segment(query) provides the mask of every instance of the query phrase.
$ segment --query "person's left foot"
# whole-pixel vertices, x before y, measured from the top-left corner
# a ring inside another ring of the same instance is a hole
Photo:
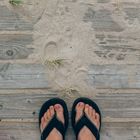
[[[41,119],[41,127],[40,125],[41,133],[42,133],[44,129],[48,124],[49,122],[53,117],[56,111],[57,118],[64,124],[64,121],[63,108],[60,104],[57,104],[53,106],[49,106],[51,107],[49,108]],[[50,133],[46,140],[62,140],[62,136],[60,132],[59,132],[55,127]]]

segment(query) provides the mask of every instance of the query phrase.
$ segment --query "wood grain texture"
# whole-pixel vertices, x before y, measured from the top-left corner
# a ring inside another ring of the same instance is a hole
[[[89,70],[89,82],[96,88],[140,88],[140,65],[91,65],[90,69]],[[42,64],[0,64],[0,76],[1,74],[0,88],[47,88],[47,77],[46,72]]]
[[[32,42],[32,34],[1,34],[0,37],[0,60],[5,60],[22,59],[26,59],[32,52],[33,54],[33,48],[27,48],[26,46],[31,44]]]
[[[39,130],[38,123],[18,123],[14,122],[12,123],[8,122],[10,123],[3,122],[5,123],[0,122],[0,139],[3,140],[39,140],[40,138],[40,134]],[[140,123],[104,123],[102,127],[101,134],[101,140],[116,140],[120,139],[127,140],[138,140],[140,137],[140,128],[139,130]],[[69,140],[75,139],[75,137],[72,130],[71,125],[68,130],[68,132],[66,136],[66,139]]]
[[[1,0],[0,3],[0,140],[40,140],[40,134],[38,126],[38,115],[41,105],[47,100],[54,97],[60,97],[66,101],[70,112],[73,101],[77,98],[81,96],[80,92],[75,92],[62,91],[53,91],[55,87],[49,87],[48,77],[50,73],[47,73],[46,68],[38,61],[41,51],[45,52],[45,57],[51,56],[55,56],[53,49],[58,48],[58,55],[63,58],[63,52],[68,57],[70,51],[70,62],[67,72],[71,72],[70,67],[74,65],[74,69],[77,69],[80,65],[85,73],[84,61],[80,63],[83,59],[88,59],[89,68],[87,71],[87,79],[81,79],[85,81],[94,93],[90,98],[94,100],[99,106],[101,110],[103,120],[101,134],[101,140],[140,140],[140,53],[140,14],[139,1],[125,0],[121,1],[117,0],[98,0],[94,1],[90,0],[66,0],[57,2],[57,0],[52,1],[38,0],[32,1],[25,0],[20,6],[11,6],[7,1]],[[66,140],[75,140],[70,124]],[[89,60],[84,54],[89,55]],[[58,80],[60,82],[65,82],[64,80]],[[58,71],[57,75],[62,75]],[[86,93],[87,97],[91,96]],[[75,76],[74,72],[71,76]],[[74,63],[75,60],[79,63]],[[63,68],[65,69],[65,64]]]
[[[95,34],[96,40],[96,41],[98,44],[94,52],[98,57],[99,58],[104,59],[110,61],[116,61],[120,62],[125,61],[125,63],[130,63],[130,62],[134,64],[135,63],[139,63],[140,58],[140,54],[139,43],[140,42],[139,35],[136,36],[136,33],[131,32],[126,34],[119,34],[105,33],[99,32]]]
[[[17,31],[19,30],[23,31],[21,30],[33,30],[33,26],[32,23],[26,20],[13,10],[9,10],[6,6],[0,6],[0,31],[11,31],[15,30],[13,31],[17,30]]]
[[[39,64],[0,64],[0,88],[2,89],[25,88],[48,88],[47,77],[46,73],[44,69],[43,65]]]
[[[99,65],[94,65],[94,64],[90,66],[89,73],[89,80],[92,85],[96,88],[123,88],[121,89],[130,88],[140,88],[140,65],[124,65],[126,64],[119,65],[115,64]]]
[[[38,92],[31,91],[25,93],[24,91],[13,91],[9,93],[7,93],[3,91],[0,92],[0,118],[3,119],[22,119],[26,121],[26,120],[31,119],[33,122],[37,119],[40,107],[45,101],[53,97],[62,97],[67,102],[69,110],[70,111],[72,104],[75,99],[76,98],[71,98],[66,96],[65,94],[65,98],[62,93],[63,92],[50,92],[42,90],[36,91]],[[140,95],[137,93],[115,93],[113,92],[108,94],[108,92],[98,92],[95,97],[91,97],[99,106],[102,112],[103,120],[104,122],[115,119],[114,120],[114,122],[120,119],[123,121],[127,120],[128,121],[132,119],[133,119],[134,122],[139,120],[140,116]]]

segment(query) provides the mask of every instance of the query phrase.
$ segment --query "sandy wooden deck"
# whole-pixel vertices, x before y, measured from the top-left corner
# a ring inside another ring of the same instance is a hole
[[[75,98],[82,96],[90,97],[98,103],[101,109],[103,116],[103,122],[101,134],[101,140],[140,140],[140,2],[135,0],[59,0],[32,0],[34,1],[25,0],[21,5],[13,6],[6,0],[0,0],[0,140],[40,140],[40,133],[38,127],[38,112],[43,102],[53,97],[59,97],[64,99],[68,103],[69,111]],[[75,139],[70,125],[67,136],[68,140]],[[60,64],[51,62],[61,59]],[[49,68],[55,66],[55,68]]]

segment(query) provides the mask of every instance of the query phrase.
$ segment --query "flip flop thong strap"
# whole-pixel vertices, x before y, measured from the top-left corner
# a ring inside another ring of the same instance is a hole
[[[52,130],[55,128],[62,134],[64,140],[65,132],[65,127],[62,122],[60,122],[57,118],[55,114],[54,116],[49,123],[45,128],[42,133],[41,136],[41,140],[46,140],[46,139]]]
[[[86,115],[83,115],[80,119],[75,125],[74,130],[75,128],[76,138],[78,138],[78,135],[81,129],[85,126],[90,129],[90,130],[93,134],[95,136],[96,140],[100,140],[100,135],[99,131],[95,125],[88,119]]]

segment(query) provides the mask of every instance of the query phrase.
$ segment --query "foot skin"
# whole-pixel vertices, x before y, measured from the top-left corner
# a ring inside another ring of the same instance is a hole
[[[60,104],[55,104],[57,105],[51,106],[49,108],[41,119],[41,124],[40,128],[42,133],[44,129],[48,124],[49,122],[53,117],[56,111],[57,118],[64,124],[64,121],[63,108]],[[55,127],[50,133],[46,140],[61,140],[63,139],[61,134]]]
[[[97,128],[98,129],[99,129],[100,123],[100,117],[98,113],[96,113],[96,112],[92,107],[87,104],[82,103],[84,102],[79,102],[76,107],[76,116],[75,121],[77,122],[82,116],[84,111],[85,113],[90,120],[90,121],[94,123],[94,124]],[[89,140],[96,140],[95,136],[94,136],[90,130],[91,129],[89,129],[85,126],[84,126],[79,133],[78,138],[78,140],[86,140],[84,139]]]

